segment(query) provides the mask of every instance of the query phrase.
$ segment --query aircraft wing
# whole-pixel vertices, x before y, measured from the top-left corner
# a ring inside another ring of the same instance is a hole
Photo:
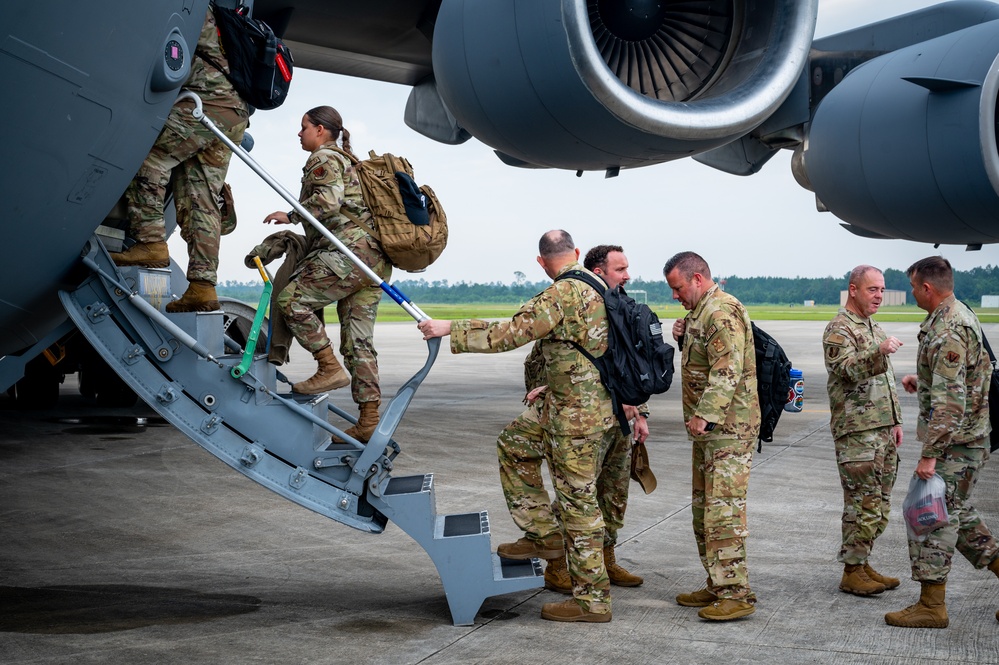
[[[432,74],[431,54],[433,27],[442,0],[381,0],[369,2],[352,2],[320,0],[296,0],[292,3],[279,0],[255,0],[253,10],[254,16],[267,22],[292,49],[296,66],[339,74],[413,86]]]

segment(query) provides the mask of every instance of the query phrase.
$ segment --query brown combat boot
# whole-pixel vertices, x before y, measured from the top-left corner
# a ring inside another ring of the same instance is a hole
[[[545,588],[559,593],[568,594],[572,594],[573,588],[571,577],[569,573],[565,557],[564,556],[548,560],[544,573],[545,584]]]
[[[917,603],[899,611],[887,613],[884,620],[890,625],[902,627],[933,628],[946,628],[949,624],[945,603],[945,582],[937,584],[922,581],[920,598]]]
[[[370,439],[379,421],[379,401],[372,402],[363,402],[359,404],[360,415],[356,424],[345,430],[346,434],[363,443],[367,443]]]
[[[742,601],[725,598],[719,599],[699,611],[698,616],[703,619],[715,621],[725,621],[737,619],[750,615],[755,612],[755,606],[750,603]]]
[[[351,383],[350,377],[338,362],[332,350],[331,345],[328,345],[313,354],[318,363],[318,368],[316,374],[304,381],[292,385],[293,392],[303,394],[322,394],[343,387]]]
[[[147,243],[140,242],[123,252],[109,254],[113,262],[119,266],[134,266],[163,268],[168,267],[170,262],[167,242],[162,241]]]
[[[864,571],[869,578],[876,583],[884,585],[886,590],[896,589],[900,584],[900,580],[897,578],[889,577],[881,575],[870,566],[869,562],[865,562],[864,567]]]
[[[512,543],[500,544],[497,548],[497,554],[503,558],[513,560],[525,560],[533,558],[539,558],[550,560],[565,556],[564,542],[562,535],[557,533],[539,540],[535,540],[523,537]]]
[[[644,581],[642,577],[631,573],[619,565],[616,561],[614,546],[608,546],[603,549],[604,562],[611,584],[624,587],[636,587],[641,585]]]
[[[881,593],[887,589],[885,585],[875,581],[868,577],[863,564],[845,564],[844,571],[839,588],[841,591],[859,596],[868,596]]]
[[[994,573],[999,578],[999,557],[995,558],[987,567],[990,571]]]
[[[574,599],[570,599],[555,603],[545,603],[542,608],[542,619],[565,622],[585,622],[602,623],[612,621],[611,612],[601,613],[591,612],[585,609]]]
[[[195,280],[190,282],[187,289],[180,299],[168,303],[165,308],[168,313],[216,311],[220,309],[220,304],[213,284],[206,281]]]
[[[689,607],[706,607],[718,600],[717,596],[706,588],[703,588],[697,591],[688,593],[684,593],[677,595],[675,599],[678,605]]]

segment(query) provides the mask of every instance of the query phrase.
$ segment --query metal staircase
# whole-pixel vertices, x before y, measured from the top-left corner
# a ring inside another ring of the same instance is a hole
[[[246,373],[232,372],[242,359],[242,348],[224,334],[222,312],[167,314],[162,310],[170,295],[170,269],[116,268],[96,235],[84,250],[82,261],[94,273],[79,288],[59,295],[72,320],[103,358],[147,404],[191,439],[237,471],[288,500],[361,531],[377,534],[383,531],[392,520],[427,551],[439,572],[455,625],[470,625],[486,597],[542,586],[541,567],[537,560],[521,562],[502,560],[491,549],[488,515],[484,512],[437,515],[432,474],[392,478],[393,461],[401,449],[392,438],[417,390],[436,358],[441,340],[429,341],[427,361],[384,408],[379,424],[366,446],[327,421],[331,412],[351,425],[357,419],[329,403],[327,395],[309,396],[277,393],[278,380],[285,380],[263,354],[255,355]],[[331,433],[347,443],[331,443]]]

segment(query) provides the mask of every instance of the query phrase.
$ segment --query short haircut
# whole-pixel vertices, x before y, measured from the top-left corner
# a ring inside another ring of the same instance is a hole
[[[664,278],[675,269],[676,269],[684,279],[690,279],[694,273],[698,273],[708,280],[712,279],[709,266],[701,256],[691,251],[685,251],[676,254],[668,260],[664,267],[663,272]]]
[[[544,234],[539,241],[539,254],[542,258],[547,259],[565,254],[575,250],[575,245],[573,240],[569,233],[563,230],[553,230]]]
[[[949,261],[941,256],[932,256],[920,260],[914,263],[907,269],[906,273],[910,280],[918,280],[930,284],[937,290],[943,293],[949,293],[953,291],[954,287],[953,269]]]
[[[623,247],[616,245],[599,245],[590,249],[585,256],[583,264],[586,269],[592,271],[598,268],[605,269],[606,267],[609,253],[614,252],[624,253]]]
[[[883,275],[881,270],[875,267],[868,265],[861,265],[854,268],[849,275],[848,286],[850,284],[859,286],[861,281],[867,273],[873,271]]]

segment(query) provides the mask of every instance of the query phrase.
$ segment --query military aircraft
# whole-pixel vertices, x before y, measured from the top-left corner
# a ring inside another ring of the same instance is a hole
[[[813,42],[817,0],[730,1],[608,0],[390,0],[377,5],[319,0],[256,0],[254,11],[291,45],[297,66],[412,85],[404,119],[411,128],[439,141],[456,144],[473,137],[490,145],[505,163],[530,168],[618,171],[689,156],[732,174],[754,174],[780,149],[793,149],[795,178],[851,231],[862,236],[975,246],[999,241],[999,159],[995,131],[999,5],[986,0],[956,0]],[[0,354],[13,354],[35,345],[66,319],[55,295],[60,285],[78,278],[78,250],[108,214],[151,145],[187,73],[191,47],[208,0],[175,0],[140,7],[124,0],[104,0],[99,11],[79,3],[11,4],[0,10],[6,35],[1,52],[12,93],[0,112],[7,171],[0,185],[0,202],[7,224],[14,227],[0,299]]]
[[[373,4],[330,0],[255,0],[254,16],[269,23],[293,50],[296,66],[412,85],[404,116],[411,129],[451,145],[477,138],[511,166],[608,173],[689,157],[729,173],[753,175],[780,149],[794,150],[793,174],[848,230],[861,236],[977,246],[999,241],[999,150],[996,133],[996,101],[999,89],[999,4],[985,0],[957,0],[814,41],[817,0],[387,0]],[[0,116],[5,173],[0,182],[0,206],[8,236],[0,294],[0,390],[15,385],[28,399],[51,394],[75,352],[74,335],[82,329],[104,362],[94,393],[117,395],[126,386],[228,464],[288,498],[361,530],[380,531],[387,518],[423,520],[427,509],[404,508],[433,487],[424,476],[390,480],[394,424],[379,425],[377,445],[332,445],[321,402],[302,407],[276,394],[274,370],[255,363],[232,383],[224,357],[233,341],[205,318],[182,314],[177,325],[134,300],[162,298],[165,274],[115,270],[93,233],[115,214],[118,200],[155,140],[186,78],[209,0],[104,0],[98,4],[58,0],[46,3],[6,3],[0,10],[0,59],[9,84]],[[450,537],[485,534],[488,553],[488,525],[477,512],[452,521]],[[261,429],[256,407],[272,405],[298,419],[293,427],[278,417]],[[474,593],[455,614],[465,622],[478,606]],[[442,533],[422,537],[431,552],[448,533],[446,519]],[[297,426],[305,449],[282,443]],[[402,399],[390,417],[397,424],[406,406]],[[463,578],[444,585],[470,586]]]

